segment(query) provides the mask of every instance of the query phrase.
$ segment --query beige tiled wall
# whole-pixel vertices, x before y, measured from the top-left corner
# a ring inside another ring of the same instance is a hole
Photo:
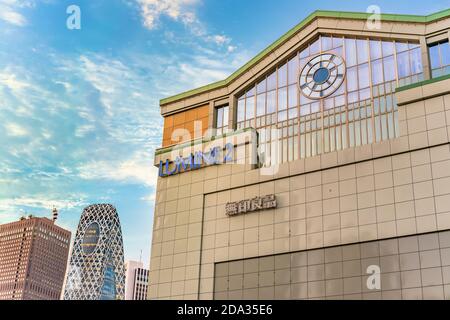
[[[448,130],[450,123],[450,94],[409,103],[405,99],[399,109],[400,137],[386,142],[326,154],[280,165],[279,170],[270,174],[262,174],[263,170],[241,165],[221,165],[159,179],[156,200],[150,276],[149,299],[212,299],[214,287],[214,264],[220,262],[376,240],[384,239],[450,229],[450,150]],[[275,193],[278,201],[278,209],[257,212],[231,217],[225,216],[225,203]]]
[[[366,299],[450,299],[450,230],[445,232],[433,233],[333,247],[246,259],[215,264],[215,274],[214,299]],[[380,288],[367,287],[371,266],[380,266]]]

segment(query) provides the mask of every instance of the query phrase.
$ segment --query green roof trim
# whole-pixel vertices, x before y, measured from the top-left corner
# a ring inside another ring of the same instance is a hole
[[[446,75],[430,79],[407,85],[396,88],[395,92],[399,92],[415,88],[423,86],[429,84],[445,80],[450,79],[450,74],[449,74],[447,75]]]
[[[156,156],[162,154],[170,152],[188,147],[192,147],[192,146],[205,143],[210,142],[224,138],[251,131],[255,131],[255,129],[250,127],[249,128],[245,128],[215,136],[214,136],[210,138],[200,138],[181,144],[168,147],[162,148],[157,149],[155,153]]]
[[[269,46],[248,62],[229,76],[228,78],[191,90],[166,98],[160,100],[160,105],[168,104],[187,97],[223,87],[227,85],[247,71],[248,69],[289,39],[292,35],[296,33],[315,19],[321,17],[365,20],[371,16],[372,13],[334,11],[318,10],[311,14]],[[427,23],[450,16],[450,9],[446,9],[426,16],[417,15],[395,14],[381,14],[381,20],[386,21],[406,22],[415,23]]]

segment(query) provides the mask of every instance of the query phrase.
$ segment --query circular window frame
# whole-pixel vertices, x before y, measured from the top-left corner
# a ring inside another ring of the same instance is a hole
[[[298,73],[297,84],[298,89],[302,95],[311,100],[320,100],[328,97],[337,91],[342,85],[346,77],[346,62],[341,56],[331,53],[321,53],[309,59],[309,60]],[[316,71],[324,67],[329,70],[332,69],[327,80],[321,83],[317,83],[310,88],[310,85],[314,80],[307,81],[307,78],[313,78]],[[329,61],[326,67],[321,64],[323,63]],[[305,84],[309,91],[304,91]],[[331,63],[333,64],[331,68],[328,67]],[[321,88],[317,91],[316,86]],[[338,59],[336,63],[332,61],[335,60]],[[322,59],[322,57],[327,57],[326,59]],[[325,88],[324,84],[328,84]]]

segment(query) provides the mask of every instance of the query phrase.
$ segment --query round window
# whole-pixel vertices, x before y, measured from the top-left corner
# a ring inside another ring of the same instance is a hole
[[[304,96],[310,99],[322,99],[332,94],[340,87],[344,80],[346,71],[345,62],[341,57],[330,53],[326,53],[314,57],[308,61],[301,71],[298,82],[300,90]]]

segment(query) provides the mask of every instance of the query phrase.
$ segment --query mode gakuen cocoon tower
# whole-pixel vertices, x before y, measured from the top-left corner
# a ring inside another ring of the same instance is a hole
[[[163,146],[155,152],[155,164],[159,169],[154,219],[148,297],[155,299],[450,299],[450,92],[450,9],[426,16],[382,14],[378,24],[366,13],[316,11],[234,73],[224,80],[161,100],[160,107],[164,122]],[[374,275],[380,280],[371,282]]]
[[[67,276],[64,295],[64,300],[124,300],[125,280],[124,258],[122,234],[119,217],[115,207],[109,204],[97,204],[86,207],[83,211],[77,230],[70,259]]]

